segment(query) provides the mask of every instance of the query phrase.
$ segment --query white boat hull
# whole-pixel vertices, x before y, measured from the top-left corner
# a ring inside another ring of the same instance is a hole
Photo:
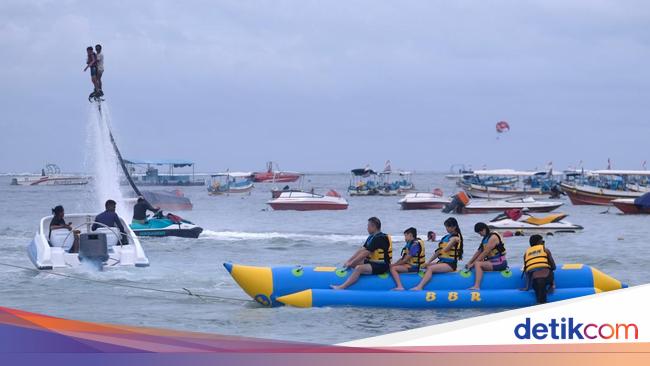
[[[50,235],[49,230],[49,223],[52,217],[48,216],[41,219],[39,229],[30,243],[27,248],[28,256],[37,269],[51,269],[77,267],[81,265],[79,258],[78,253],[68,253],[65,247],[54,245],[47,239]],[[109,245],[108,249],[109,257],[108,261],[102,264],[105,267],[121,267],[125,266],[144,267],[149,266],[149,261],[136,235],[122,219],[122,223],[127,232],[128,240],[128,245],[120,245],[116,238],[116,245]],[[73,227],[75,227],[83,233],[89,233],[92,223],[94,219],[94,215],[88,214],[72,214],[65,217],[66,221],[72,222]],[[69,236],[65,235],[65,243],[72,239],[72,234],[66,229],[58,229],[68,232]],[[108,229],[100,230],[96,231],[106,233]],[[111,235],[112,231],[108,230],[108,234]]]
[[[11,183],[12,185],[27,186],[48,186],[71,185],[86,185],[89,181],[91,177],[79,176],[33,176],[29,177],[16,177],[12,179]]]

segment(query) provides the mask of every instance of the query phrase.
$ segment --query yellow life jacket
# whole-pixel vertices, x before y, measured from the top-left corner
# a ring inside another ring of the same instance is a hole
[[[368,261],[372,262],[381,263],[385,263],[390,264],[392,261],[392,240],[391,236],[380,232],[371,236],[366,240],[366,245],[376,236],[385,236],[388,240],[389,245],[387,254],[383,249],[378,249],[372,252],[371,253],[368,258]]]
[[[549,261],[548,255],[545,249],[544,245],[535,245],[527,249],[524,256],[524,272],[528,272],[536,269],[547,268],[551,268]]]
[[[425,253],[425,244],[423,240],[418,238],[412,242],[406,244],[403,248],[401,252],[401,257],[404,258],[408,254],[410,250],[412,245],[417,241],[420,245],[420,249],[417,256],[412,256],[408,262],[411,266],[415,266],[420,267],[424,264],[426,260]]]
[[[486,259],[495,259],[502,256],[506,256],[506,250],[501,235],[496,232],[491,232],[485,236],[479,246],[479,250],[482,251],[484,250],[484,246],[488,243],[492,235],[497,236],[499,242],[487,255]]]
[[[440,259],[444,262],[456,262],[462,258],[462,238],[457,234],[446,234],[441,240],[438,244],[438,248],[436,249],[436,253],[440,253],[438,257]],[[445,253],[441,252],[449,245],[450,240],[454,237],[458,237],[459,241],[454,247]]]

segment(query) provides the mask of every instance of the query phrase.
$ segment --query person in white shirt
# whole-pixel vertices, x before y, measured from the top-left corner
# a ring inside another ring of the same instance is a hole
[[[102,47],[99,43],[95,47],[97,62],[96,61],[97,70],[97,74],[96,79],[97,77],[98,92],[99,96],[103,96],[102,81],[102,77],[104,70],[104,55],[102,52]]]

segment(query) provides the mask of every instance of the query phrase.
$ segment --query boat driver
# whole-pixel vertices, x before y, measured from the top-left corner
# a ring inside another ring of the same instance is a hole
[[[132,223],[136,223],[144,225],[147,221],[147,211],[153,212],[154,214],[161,210],[159,207],[153,207],[143,196],[138,197],[137,202],[133,209],[133,214]]]
[[[368,218],[367,231],[369,235],[362,247],[356,251],[354,255],[347,260],[344,264],[345,269],[351,268],[355,269],[344,283],[340,285],[331,285],[331,288],[338,290],[344,289],[357,282],[361,275],[367,275],[371,274],[376,275],[384,274],[389,271],[392,258],[392,242],[390,237],[381,231],[381,221],[376,217]]]
[[[123,246],[128,244],[128,238],[124,226],[123,226],[119,217],[116,212],[116,201],[110,199],[105,202],[105,211],[96,216],[94,220],[95,222],[92,226],[93,231],[103,226],[110,227],[116,227],[120,230],[122,238],[121,242]]]

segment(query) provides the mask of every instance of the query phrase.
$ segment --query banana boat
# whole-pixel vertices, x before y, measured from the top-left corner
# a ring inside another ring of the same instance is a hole
[[[510,269],[500,272],[485,272],[480,290],[465,290],[474,284],[474,273],[469,271],[460,271],[434,275],[423,291],[389,291],[396,286],[389,274],[361,276],[359,281],[346,290],[331,290],[330,285],[342,284],[353,271],[334,267],[315,267],[291,266],[261,267],[224,263],[225,267],[241,288],[258,303],[268,307],[286,305],[298,307],[347,306],[408,308],[465,308],[520,307],[536,304],[534,291],[519,291],[526,284],[521,269]],[[590,266],[581,264],[565,264],[558,267],[555,273],[556,290],[548,298],[549,302],[563,300],[628,287],[614,278]],[[420,280],[423,273],[401,273],[401,279],[406,289],[414,287]]]

